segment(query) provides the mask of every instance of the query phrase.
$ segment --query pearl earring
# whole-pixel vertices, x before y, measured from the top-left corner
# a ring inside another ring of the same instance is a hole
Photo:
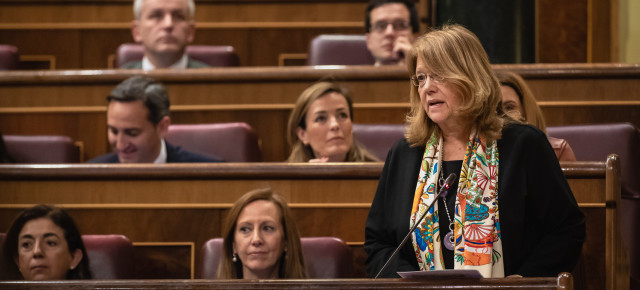
[[[232,260],[234,263],[237,262],[238,258],[237,260],[237,254],[235,253],[233,253]]]

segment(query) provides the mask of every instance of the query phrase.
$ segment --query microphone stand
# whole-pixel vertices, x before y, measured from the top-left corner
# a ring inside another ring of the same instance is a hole
[[[377,279],[383,271],[387,268],[389,264],[398,253],[401,248],[405,245],[408,240],[410,236],[414,231],[418,224],[420,224],[428,212],[432,208],[439,198],[447,196],[448,190],[453,183],[457,174],[451,173],[446,179],[444,184],[440,190],[438,194],[434,200],[420,217],[414,224],[411,228],[398,247],[394,251],[377,274],[374,279]]]

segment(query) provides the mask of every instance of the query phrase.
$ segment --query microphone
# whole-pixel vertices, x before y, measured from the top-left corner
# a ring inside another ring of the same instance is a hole
[[[429,211],[434,205],[438,200],[438,199],[442,197],[446,197],[448,193],[448,190],[454,182],[456,178],[456,173],[451,173],[446,179],[444,183],[437,196],[411,228],[398,247],[394,251],[390,257],[387,260],[383,266],[379,271],[375,277],[376,280],[383,271],[387,268],[389,264],[398,253],[401,248],[405,245],[409,238],[411,234],[415,229],[421,222]]]

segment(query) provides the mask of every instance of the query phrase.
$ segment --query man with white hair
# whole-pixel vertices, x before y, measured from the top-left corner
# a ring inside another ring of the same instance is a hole
[[[194,19],[195,9],[194,0],[134,0],[134,19],[132,23],[132,34],[135,41],[142,44],[144,48],[144,56],[142,61],[131,62],[124,64],[121,68],[134,68],[148,70],[159,68],[174,68],[178,69],[208,67],[206,64],[189,58],[185,52],[187,45],[193,41],[195,33],[195,23]]]

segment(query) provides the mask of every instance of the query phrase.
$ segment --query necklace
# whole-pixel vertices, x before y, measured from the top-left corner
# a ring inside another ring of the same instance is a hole
[[[454,223],[450,216],[450,213],[448,209],[447,202],[447,194],[442,198],[444,198],[443,202],[446,212],[447,219],[449,220],[449,225],[448,227],[450,231],[445,235],[441,242],[447,249],[452,251],[455,247],[455,238],[453,234],[454,230]],[[443,160],[444,158],[444,147],[445,146],[441,145],[440,158],[439,162],[441,169],[439,173],[438,183],[440,188],[444,185],[444,180],[443,176],[445,175],[445,165]]]

